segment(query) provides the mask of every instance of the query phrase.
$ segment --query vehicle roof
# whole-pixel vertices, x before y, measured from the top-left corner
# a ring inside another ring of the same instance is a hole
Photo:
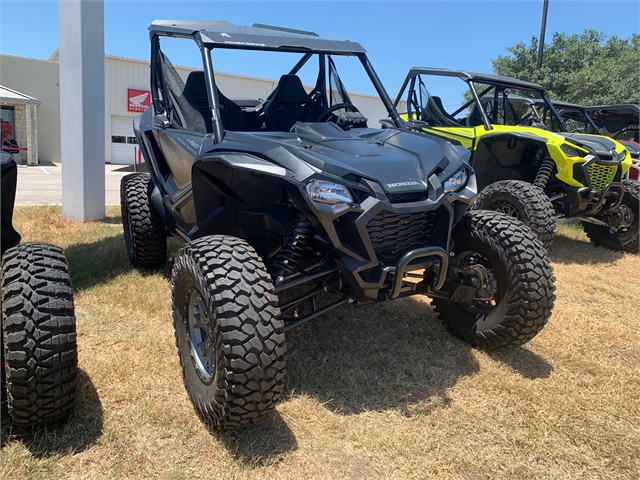
[[[291,29],[258,24],[249,27],[245,26],[236,26],[226,21],[174,20],[154,20],[149,28],[150,32],[162,35],[186,38],[195,38],[198,33],[205,44],[212,47],[261,50],[299,51],[305,53],[316,51],[325,53],[354,54],[366,53],[365,49],[358,43],[348,41],[323,38],[312,32]]]
[[[545,104],[544,100],[540,98],[531,98],[518,95],[514,94],[507,94],[508,99],[515,102],[524,103],[531,105],[540,106],[544,106]],[[554,107],[558,109],[569,110],[583,110],[586,108],[580,105],[567,102],[554,100],[550,100]],[[493,95],[485,95],[480,99],[483,101],[488,101],[493,99]]]
[[[551,100],[551,102],[557,109],[572,110],[577,110],[581,111],[586,110],[584,106],[567,102],[554,100]]]
[[[529,105],[541,105],[545,102],[541,99],[536,99],[522,96],[514,94],[507,94],[508,99],[515,102],[521,103],[525,103]],[[481,97],[482,103],[490,101],[494,99],[494,96],[490,94],[487,94]]]
[[[509,77],[499,75],[473,72],[469,72],[461,70],[456,70],[436,68],[418,67],[412,67],[409,72],[407,79],[420,74],[428,75],[441,76],[457,77],[467,81],[475,81],[483,83],[500,85],[526,89],[545,90],[541,85],[516,79]]]
[[[634,104],[616,104],[614,105],[609,105],[589,106],[584,108],[589,112],[602,111],[623,111],[628,110],[634,112],[638,115],[640,115],[640,105]]]

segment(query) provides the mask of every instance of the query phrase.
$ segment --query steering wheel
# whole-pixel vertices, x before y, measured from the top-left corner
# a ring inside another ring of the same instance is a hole
[[[344,109],[353,112],[360,113],[357,107],[350,103],[341,103],[333,105],[326,110],[318,117],[317,122],[321,122],[330,121],[333,113],[338,110]]]

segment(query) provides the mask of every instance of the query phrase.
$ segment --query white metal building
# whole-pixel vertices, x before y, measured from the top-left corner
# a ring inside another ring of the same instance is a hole
[[[149,105],[149,62],[105,55],[105,163],[134,164],[137,148],[131,120]],[[40,161],[61,162],[60,131],[60,106],[58,57],[57,51],[47,60],[43,60],[0,54],[0,85],[16,90],[40,101],[37,114],[37,155]],[[220,90],[229,98],[265,98],[277,86],[277,81],[225,73],[216,72],[216,81]],[[379,119],[387,118],[387,114],[378,97],[350,92],[351,100],[369,120],[369,126],[377,126]],[[175,66],[183,80],[194,69]]]

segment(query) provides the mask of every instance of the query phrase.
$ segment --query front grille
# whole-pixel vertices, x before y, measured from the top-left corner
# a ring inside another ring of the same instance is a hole
[[[385,211],[381,211],[366,224],[367,231],[378,260],[388,265],[395,265],[402,255],[414,249],[430,246],[433,238],[438,217],[438,211],[418,212],[398,214]]]
[[[613,181],[617,170],[617,166],[605,166],[594,163],[588,166],[588,171],[591,188],[595,190],[601,190],[604,186]]]
[[[391,194],[387,194],[388,199],[392,204],[405,203],[410,203],[422,201],[426,200],[428,197],[428,192],[425,191],[421,192],[412,192]]]

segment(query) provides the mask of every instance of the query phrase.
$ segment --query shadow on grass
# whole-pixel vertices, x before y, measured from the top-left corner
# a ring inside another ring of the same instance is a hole
[[[121,234],[89,243],[75,243],[64,249],[69,265],[73,286],[76,291],[81,291],[108,282],[116,277],[134,269],[130,263],[127,254],[123,235]],[[179,247],[178,242],[172,239],[168,239],[168,260],[160,269],[141,269],[137,270],[143,275],[154,275],[159,273],[169,280],[175,254]]]
[[[451,402],[446,392],[462,378],[473,374],[480,369],[468,347],[453,338],[441,327],[428,303],[412,299],[403,299],[392,302],[367,306],[350,306],[334,311],[332,316],[325,316],[287,334],[287,393],[291,395],[301,392],[315,397],[331,411],[347,415],[370,411],[397,409],[408,415],[428,413]]]
[[[624,253],[597,246],[589,242],[587,238],[582,232],[581,227],[568,224],[563,226],[550,248],[548,253],[551,261],[563,264],[577,264],[581,265],[610,264],[623,257]],[[584,239],[573,238],[569,235],[580,236],[584,236]],[[563,235],[561,231],[565,231],[567,235]]]
[[[323,317],[287,333],[287,396],[302,393],[311,395],[333,412],[348,415],[371,411],[397,410],[408,416],[428,414],[451,403],[447,391],[463,378],[479,372],[479,365],[468,345],[450,335],[440,323],[431,307],[426,301],[415,298],[409,298],[370,306],[350,306],[333,312],[333,317]],[[522,347],[508,352],[492,353],[492,358],[505,363],[525,378],[547,378],[553,369],[551,365],[538,355]]]
[[[253,467],[261,467],[275,463],[284,456],[298,448],[297,442],[294,435],[278,412],[274,411],[268,416],[252,426],[235,431],[219,433],[211,431],[211,435],[220,440],[234,457],[246,465]]]
[[[537,379],[548,378],[551,374],[553,370],[553,366],[551,365],[541,357],[525,348],[520,347],[512,350],[493,352],[487,354],[493,358],[507,365],[512,369],[523,377],[529,379]]]
[[[119,216],[108,216],[98,222],[103,223],[113,225],[122,225],[122,217],[118,215]]]
[[[103,410],[99,396],[90,378],[83,370],[79,369],[78,374],[77,400],[74,412],[64,424],[58,426],[32,430],[13,429],[10,424],[5,426],[3,421],[2,436],[2,447],[11,442],[18,441],[24,444],[31,454],[39,458],[48,458],[52,456],[78,454],[94,445],[103,432]]]

